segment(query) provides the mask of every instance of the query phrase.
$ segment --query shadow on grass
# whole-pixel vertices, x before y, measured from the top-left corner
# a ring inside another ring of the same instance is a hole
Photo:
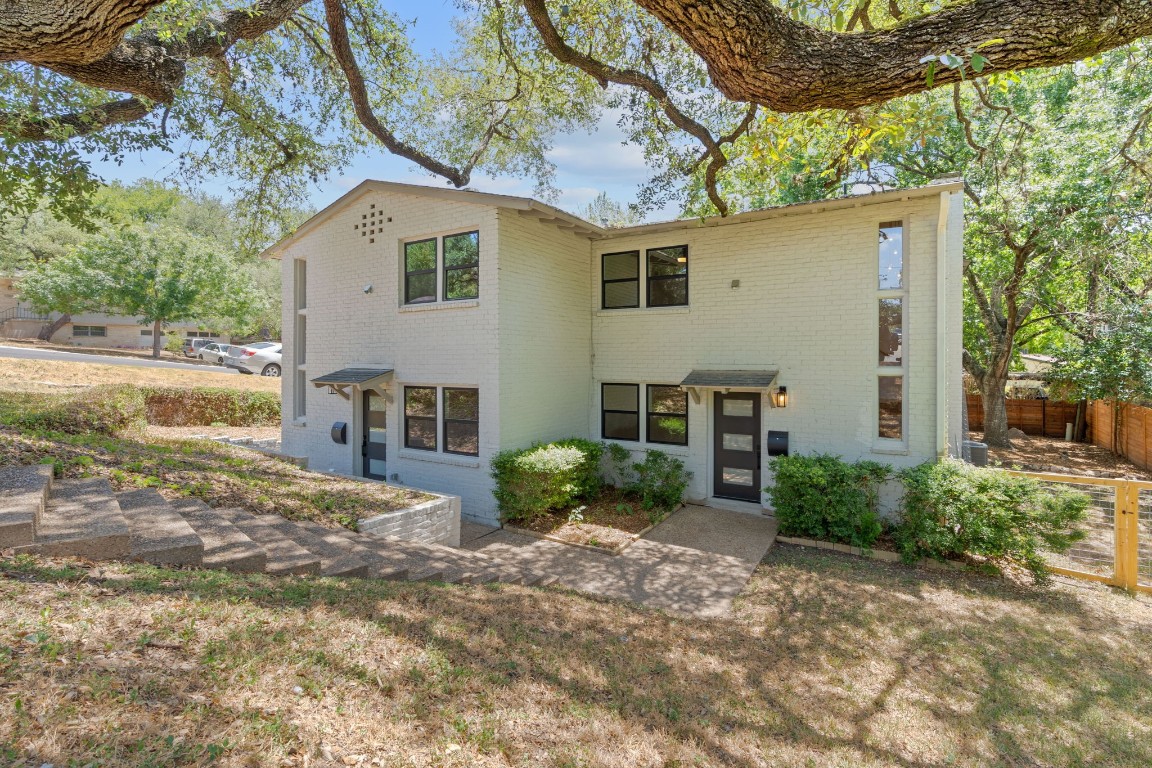
[[[271,670],[287,669],[316,701],[333,707],[335,681],[356,681],[358,705],[376,713],[375,729],[395,729],[398,745],[417,723],[417,741],[440,745],[449,735],[470,745],[468,764],[624,765],[1062,765],[1131,766],[1152,764],[1152,740],[1133,737],[1152,721],[1152,605],[1098,592],[1032,591],[989,579],[911,571],[827,554],[779,548],[767,557],[730,620],[690,620],[558,590],[430,585],[305,578],[292,580],[131,566],[118,578],[91,583],[85,574],[7,562],[8,574],[32,590],[51,591],[55,583],[108,611],[174,597],[199,607],[203,629],[159,653],[145,648],[139,664],[103,670],[105,687],[149,707],[152,717],[133,731],[103,736],[98,751],[109,764],[135,764],[142,749],[164,752],[174,716],[191,723],[195,743],[206,745],[225,723],[237,752],[315,753],[317,740],[306,718],[239,704]],[[83,665],[44,668],[59,685],[82,685]],[[17,653],[5,675],[26,674],[35,665]],[[208,630],[213,610],[233,616],[233,623]],[[364,635],[349,648],[334,648],[335,637]],[[154,626],[147,631],[163,639],[180,635]],[[151,689],[140,681],[141,669],[150,669]]]

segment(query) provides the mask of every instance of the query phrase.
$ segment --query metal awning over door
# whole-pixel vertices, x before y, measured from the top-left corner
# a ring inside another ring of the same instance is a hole
[[[369,390],[374,389],[392,376],[394,369],[388,368],[345,368],[311,380],[315,387],[326,387],[339,394],[346,399],[350,399],[349,389],[356,388],[363,390]]]

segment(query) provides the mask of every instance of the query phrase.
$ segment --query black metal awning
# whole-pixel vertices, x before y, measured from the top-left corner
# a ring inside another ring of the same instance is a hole
[[[692,370],[681,383],[680,387],[707,389],[715,388],[734,389],[770,389],[779,372],[775,370]]]
[[[346,389],[352,387],[364,390],[373,389],[384,380],[392,376],[394,368],[345,368],[311,380],[315,387],[327,387],[347,398],[351,398]]]

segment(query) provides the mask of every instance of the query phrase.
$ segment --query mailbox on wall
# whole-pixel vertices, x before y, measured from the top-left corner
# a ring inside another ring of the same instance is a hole
[[[331,430],[331,438],[335,443],[343,445],[347,443],[347,423],[338,421],[333,424]]]
[[[767,452],[769,457],[789,455],[789,433],[782,431],[768,431],[767,436]]]

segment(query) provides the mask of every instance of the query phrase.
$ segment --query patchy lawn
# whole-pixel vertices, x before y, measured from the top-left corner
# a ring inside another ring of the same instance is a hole
[[[166,497],[196,496],[215,507],[237,507],[256,513],[278,513],[290,519],[328,521],[354,528],[358,520],[430,499],[428,495],[377,483],[367,483],[305,471],[289,463],[248,450],[207,440],[167,439],[145,435],[114,438],[95,434],[68,435],[50,432],[24,433],[0,426],[0,465],[56,463],[58,475],[66,477],[105,476],[117,490],[156,486]]]
[[[52,561],[0,560],[0,686],[6,711],[0,719],[0,764],[123,766],[156,765],[290,766],[321,765],[442,766],[813,766],[1145,766],[1152,763],[1152,600],[1062,581],[1046,593],[978,577],[932,573],[781,546],[760,565],[732,620],[691,620],[557,590],[264,577],[122,565],[90,570]]]
[[[0,357],[0,390],[41,392],[46,391],[76,389],[103,384],[132,384],[141,386],[217,387],[273,392],[280,393],[280,380],[276,378],[218,372],[205,365],[204,371],[181,369],[155,368],[127,365],[109,365],[53,360],[30,360]]]
[[[1143,469],[1106,449],[1087,443],[1068,442],[1061,439],[1036,436],[1030,436],[1025,438],[1013,438],[1013,449],[989,449],[989,460],[1008,469],[1045,472],[1057,472],[1078,475],[1092,475],[1104,477],[1121,477],[1129,479],[1152,480],[1152,472]],[[982,433],[972,433],[972,439],[982,440]]]
[[[629,494],[611,486],[605,486],[596,498],[569,511],[555,511],[527,520],[519,520],[509,524],[515,527],[544,535],[563,542],[586,545],[616,552],[620,551],[636,540],[639,534],[668,516],[664,513],[649,513],[642,508],[640,496]]]
[[[248,427],[216,426],[182,426],[178,427],[153,425],[149,424],[145,432],[151,437],[170,439],[188,439],[194,436],[223,437],[235,438],[250,437],[257,440],[270,439],[279,439],[281,434],[280,426]]]

